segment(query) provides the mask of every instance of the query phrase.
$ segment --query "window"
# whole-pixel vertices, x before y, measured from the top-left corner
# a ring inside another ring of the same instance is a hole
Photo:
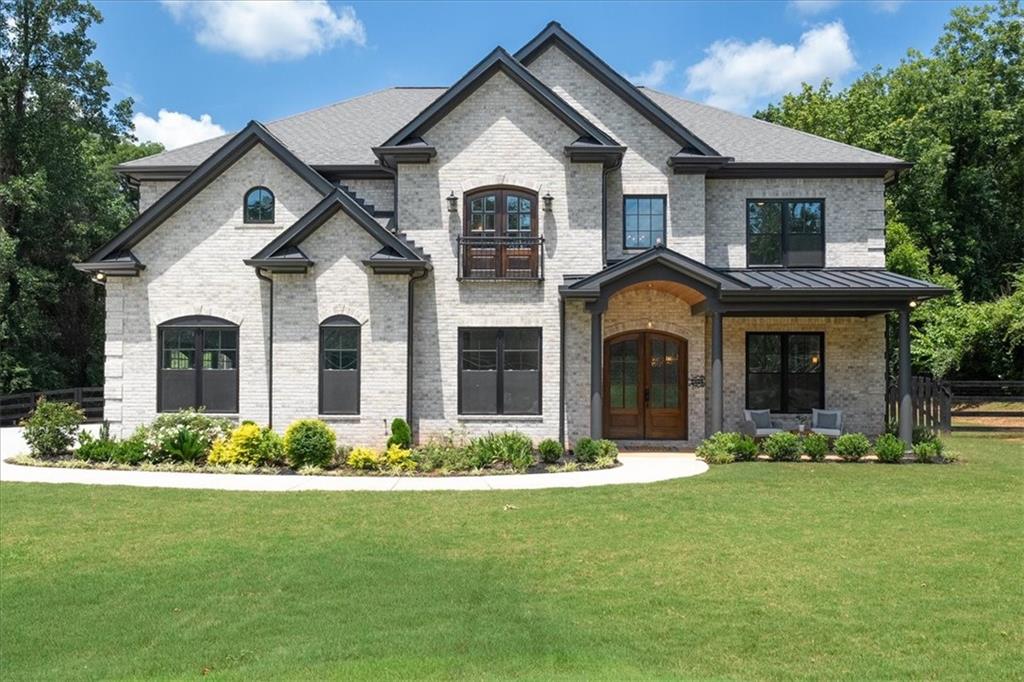
[[[226,320],[205,316],[192,316],[167,322],[158,328],[160,356],[158,374],[158,412],[168,412],[190,407],[203,408],[212,413],[236,413],[238,408],[238,327]]]
[[[541,330],[537,328],[464,328],[459,330],[459,414],[541,414]]]
[[[460,240],[463,247],[461,277],[468,279],[537,279],[539,274],[540,239],[537,235],[537,195],[527,190],[508,188],[489,188],[468,193],[466,197],[464,234]]]
[[[246,193],[244,201],[244,223],[274,223],[274,215],[275,201],[273,193],[268,189],[264,187],[256,187],[251,189]]]
[[[824,216],[824,200],[819,199],[797,200],[758,200],[747,201],[747,265],[753,266],[824,267],[825,257]]]
[[[319,410],[321,414],[359,414],[360,406],[360,335],[361,329],[359,323],[351,317],[339,315],[326,319],[320,326],[320,401]]]
[[[767,409],[783,413],[797,413],[810,412],[812,408],[824,409],[824,335],[820,333],[748,333],[746,341],[746,405],[747,409]]]
[[[661,195],[652,196],[628,195],[624,197],[624,247],[628,249],[648,248],[665,242],[665,197]]]

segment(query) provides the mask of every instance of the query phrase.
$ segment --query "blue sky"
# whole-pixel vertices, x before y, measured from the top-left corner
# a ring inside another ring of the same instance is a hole
[[[250,119],[268,121],[392,85],[449,85],[498,44],[514,52],[554,18],[620,72],[670,93],[748,113],[808,80],[817,83],[826,75],[843,84],[875,65],[895,65],[909,48],[929,51],[956,3],[879,1],[624,3],[367,3],[318,0],[297,5],[281,2],[140,2],[96,1],[106,20],[91,33],[98,44],[97,55],[109,70],[114,98],[134,97],[138,135],[172,147],[242,127]]]

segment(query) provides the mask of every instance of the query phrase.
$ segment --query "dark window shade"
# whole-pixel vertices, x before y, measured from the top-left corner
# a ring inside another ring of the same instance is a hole
[[[360,351],[360,328],[355,320],[346,316],[337,316],[322,323],[320,330],[320,405],[319,409],[321,414],[360,414]]]
[[[235,413],[238,407],[238,329],[225,320],[205,317],[193,317],[168,322],[158,328],[160,363],[158,371],[158,412],[168,412],[186,408],[202,408],[211,413]],[[217,326],[180,326],[189,323]]]
[[[812,408],[824,409],[824,335],[820,333],[752,333],[747,333],[746,360],[746,409],[769,409],[777,412],[792,413],[810,412]]]
[[[541,333],[539,328],[478,328],[459,330],[459,411],[463,414],[541,414]]]
[[[825,255],[824,214],[824,200],[747,200],[747,265],[755,266],[824,267]]]

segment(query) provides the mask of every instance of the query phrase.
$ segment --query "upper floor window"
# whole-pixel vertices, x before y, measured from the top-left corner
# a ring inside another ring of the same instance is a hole
[[[246,193],[244,201],[244,223],[274,223],[274,218],[275,200],[272,192],[268,189],[264,187],[254,187]]]
[[[624,223],[624,248],[629,249],[649,248],[660,243],[665,244],[665,195],[625,195],[623,215]]]
[[[824,267],[825,261],[824,213],[824,199],[791,199],[779,200],[755,199],[747,201],[747,265],[753,266]]]
[[[467,194],[465,199],[464,228],[461,238],[461,279],[536,279],[540,277],[540,239],[537,234],[537,195],[529,190],[499,187],[478,190]]]
[[[158,411],[165,412],[192,407],[218,413],[235,413],[238,407],[238,326],[226,320],[207,316],[193,316],[170,321],[158,326],[160,355],[158,377]]]
[[[320,327],[320,401],[319,409],[321,414],[360,414],[360,324],[350,316],[338,315],[324,320]]]

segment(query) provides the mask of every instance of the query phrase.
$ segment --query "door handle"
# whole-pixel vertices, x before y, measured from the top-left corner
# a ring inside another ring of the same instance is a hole
[[[645,406],[649,405],[650,393],[650,389],[645,387],[644,391],[644,395],[643,397]]]

